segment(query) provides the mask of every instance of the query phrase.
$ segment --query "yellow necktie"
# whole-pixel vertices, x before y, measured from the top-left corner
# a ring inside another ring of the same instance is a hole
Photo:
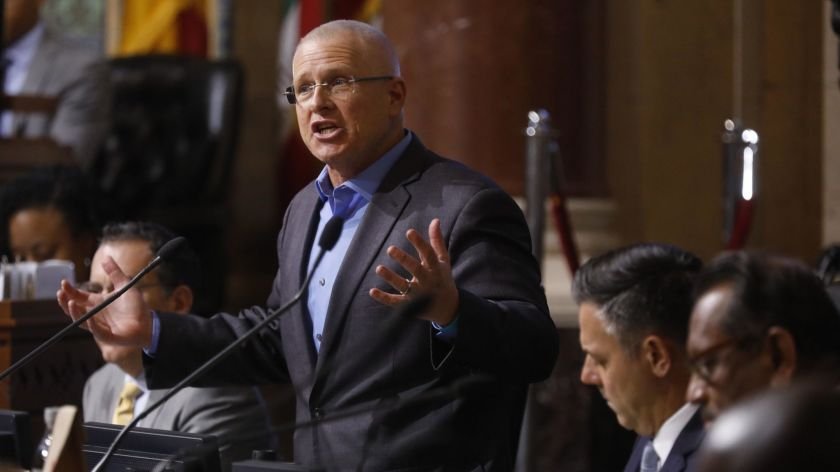
[[[134,414],[135,400],[142,392],[139,386],[132,382],[127,382],[124,386],[120,394],[119,400],[112,419],[112,423],[120,425],[127,425],[133,418]]]

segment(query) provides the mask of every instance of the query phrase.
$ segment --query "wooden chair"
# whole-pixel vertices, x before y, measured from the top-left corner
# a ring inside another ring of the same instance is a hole
[[[39,167],[54,165],[77,165],[69,147],[59,145],[49,137],[37,138],[0,138],[0,185],[32,170]],[[55,113],[59,101],[55,97],[32,96],[23,95],[19,96],[12,96],[0,95],[0,111],[12,111],[18,113],[42,113],[51,115]]]

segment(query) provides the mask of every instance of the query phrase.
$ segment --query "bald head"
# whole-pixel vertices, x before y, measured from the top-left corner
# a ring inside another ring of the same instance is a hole
[[[340,20],[324,24],[313,30],[301,40],[294,55],[292,71],[295,109],[301,137],[311,153],[326,165],[332,185],[336,187],[357,175],[395,146],[404,136],[402,113],[406,95],[406,86],[399,74],[399,64],[393,46],[384,34],[371,26],[357,21]]]
[[[840,442],[836,431],[840,415],[840,393],[829,379],[821,378],[807,381],[786,389],[770,390],[725,412],[710,429],[700,453],[699,470],[703,472],[783,472],[795,470],[835,470],[837,465],[836,450]]]
[[[398,56],[390,40],[378,29],[366,23],[354,20],[336,20],[321,25],[312,30],[301,39],[296,50],[296,57],[302,46],[314,41],[341,39],[345,41],[352,42],[355,49],[365,52],[369,60],[384,72],[394,76],[400,76],[400,66]]]

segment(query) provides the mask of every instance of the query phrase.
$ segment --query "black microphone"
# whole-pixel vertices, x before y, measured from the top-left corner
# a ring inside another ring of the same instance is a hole
[[[122,287],[114,292],[99,304],[69,325],[64,328],[16,362],[10,366],[0,374],[0,381],[28,363],[47,349],[66,336],[72,329],[76,328],[113,302],[134,285],[149,272],[156,268],[159,264],[176,252],[185,241],[185,237],[176,237],[164,244],[159,250],[154,258],[140,271]]]
[[[333,216],[325,225],[318,243],[320,248],[314,264],[308,273],[299,290],[286,304],[275,310],[270,310],[268,315],[264,319],[202,365],[181,381],[171,388],[158,401],[147,407],[122,429],[100,461],[91,471],[95,472],[103,470],[109,459],[113,455],[126,433],[134,427],[144,418],[167,401],[185,387],[214,367],[233,351],[260,331],[275,319],[285,312],[303,296],[314,273],[326,252],[332,249],[338,241],[343,228],[344,220],[338,216]]]

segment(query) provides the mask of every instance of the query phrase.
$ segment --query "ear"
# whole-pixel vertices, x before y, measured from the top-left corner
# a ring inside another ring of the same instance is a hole
[[[663,339],[655,335],[650,335],[643,339],[641,346],[641,354],[650,367],[651,371],[656,377],[663,378],[669,373],[672,362],[672,358],[667,345]]]
[[[795,342],[793,336],[787,329],[777,326],[773,326],[768,329],[767,339],[773,370],[771,381],[772,386],[788,385],[795,374],[797,362],[797,355]]]
[[[389,96],[390,110],[393,116],[397,116],[402,112],[406,99],[406,86],[404,80],[400,77],[396,77],[391,80],[388,92]]]
[[[173,307],[173,311],[177,313],[184,314],[189,313],[192,308],[194,297],[193,291],[186,285],[178,285],[172,292],[170,296],[170,301]]]

